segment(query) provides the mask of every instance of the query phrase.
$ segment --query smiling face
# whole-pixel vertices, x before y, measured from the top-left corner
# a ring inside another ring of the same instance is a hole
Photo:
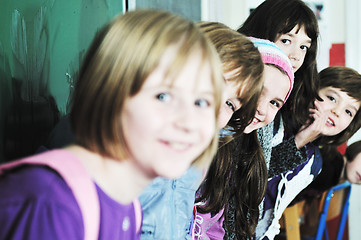
[[[265,65],[264,74],[264,84],[262,92],[258,103],[257,108],[256,114],[251,124],[249,124],[243,132],[247,134],[259,128],[263,127],[272,122],[279,109],[283,106],[285,99],[290,88],[290,81],[287,75],[274,66]]]
[[[136,95],[127,99],[121,117],[124,128],[124,134],[131,159],[143,170],[146,175],[152,178],[158,176],[170,178],[180,177],[190,165],[209,145],[216,131],[215,106],[214,91],[211,76],[210,65],[201,63],[201,53],[197,51],[191,54],[184,67],[174,78],[164,77],[177,52],[175,47],[170,47],[163,56],[158,67],[149,75],[141,89]]]
[[[360,153],[350,162],[346,162],[346,173],[347,179],[350,183],[355,184],[361,184],[361,153]]]
[[[351,97],[344,92],[337,88],[331,87],[325,87],[319,91],[319,95],[324,101],[319,103],[322,109],[322,113],[328,115],[328,119],[326,123],[326,127],[321,134],[327,136],[334,136],[340,133],[347,128],[352,121],[358,111],[360,107],[360,102],[357,100]]]
[[[300,29],[297,24],[291,31],[285,34],[279,34],[276,38],[275,42],[285,53],[291,61],[294,72],[296,72],[302,65],[304,61],[307,51],[311,45],[311,40],[306,33],[303,25]]]

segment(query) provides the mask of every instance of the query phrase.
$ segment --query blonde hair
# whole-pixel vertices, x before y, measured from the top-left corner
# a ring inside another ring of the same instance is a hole
[[[226,80],[238,83],[239,87],[237,93],[242,104],[241,108],[233,114],[232,118],[229,125],[240,132],[243,132],[244,128],[251,122],[254,117],[257,107],[258,100],[263,87],[263,76],[264,65],[258,50],[248,38],[225,25],[218,22],[201,22],[197,24],[215,46],[221,60],[224,72],[228,72],[235,71],[233,77]]]
[[[171,46],[176,44],[179,46],[177,54],[166,75],[173,78],[185,64],[192,52],[201,51],[203,64],[209,64],[211,68],[211,74],[216,104],[215,111],[215,117],[217,122],[220,105],[223,85],[220,62],[217,53],[212,45],[192,22],[164,11],[148,10],[136,10],[117,17],[100,31],[89,49],[75,88],[71,116],[72,127],[79,144],[88,149],[99,154],[117,159],[125,159],[128,155],[128,150],[125,142],[123,128],[120,120],[124,104],[126,99],[137,94],[149,75],[158,65],[165,51]],[[216,131],[210,146],[194,161],[201,165],[208,164],[215,153],[218,143],[218,131]]]

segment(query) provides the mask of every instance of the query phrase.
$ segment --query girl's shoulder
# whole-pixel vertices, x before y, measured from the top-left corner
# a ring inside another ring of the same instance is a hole
[[[43,199],[49,201],[53,200],[66,203],[71,196],[74,204],[75,199],[70,188],[60,174],[50,165],[46,164],[50,162],[55,154],[61,161],[67,162],[68,166],[71,167],[69,161],[73,160],[74,156],[63,150],[54,150],[45,152],[22,159],[0,165],[0,190],[4,198],[1,198],[2,201],[18,197],[36,199],[40,200]]]
[[[57,172],[48,167],[40,165],[29,165],[25,164],[25,165],[18,166],[4,173],[0,177],[0,189],[2,196],[6,196],[0,200],[4,200],[9,199],[20,196],[32,198],[39,198],[37,199],[46,198],[49,200],[54,198],[54,200],[61,200],[55,197],[64,194],[71,195],[71,190],[65,182]]]
[[[11,170],[9,173],[1,174],[0,185],[0,206],[0,223],[3,223],[0,232],[0,239],[5,239],[12,236],[30,236],[35,239],[43,239],[56,236],[60,239],[70,238],[71,239],[81,239],[83,236],[83,226],[81,213],[71,190],[60,176],[54,171],[47,167],[36,165],[24,165]]]

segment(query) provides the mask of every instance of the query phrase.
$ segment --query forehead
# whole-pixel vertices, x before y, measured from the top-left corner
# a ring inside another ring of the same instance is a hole
[[[203,60],[201,50],[197,49],[193,50],[188,56],[180,56],[179,47],[178,45],[174,45],[167,48],[167,49],[161,57],[158,65],[153,72],[152,71],[143,86],[144,88],[158,86],[160,85],[175,88],[179,87],[196,89],[201,88],[204,90],[212,91],[213,87],[212,80],[212,73],[209,61]]]
[[[290,85],[290,81],[287,74],[284,72],[283,72],[277,67],[273,65],[270,65],[266,64],[264,70],[263,79],[264,77],[264,85],[271,86],[275,88],[276,88],[280,85],[284,85],[285,84]]]
[[[320,89],[319,93],[322,94],[333,94],[338,96],[346,103],[353,106],[358,110],[360,107],[361,103],[359,100],[354,98],[350,96],[345,92],[338,88],[332,87],[333,86],[330,86]]]
[[[286,33],[280,33],[277,35],[276,40],[277,40],[282,36],[287,35],[291,37],[297,38],[299,41],[303,42],[307,42],[311,43],[311,39],[307,34],[305,30],[305,27],[303,26],[296,25],[290,32]]]
[[[285,98],[290,88],[290,81],[287,75],[279,69],[276,67],[272,65],[265,65],[263,78],[264,78],[263,94],[267,94],[269,96],[276,97],[281,99]]]
[[[304,41],[308,41],[311,42],[311,38],[308,35],[304,26],[298,26],[298,25],[294,27],[290,32],[291,33],[297,35],[300,39]]]

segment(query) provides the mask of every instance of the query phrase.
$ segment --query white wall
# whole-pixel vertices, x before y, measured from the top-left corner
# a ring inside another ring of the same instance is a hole
[[[360,72],[361,68],[361,63],[360,59],[361,53],[360,43],[361,35],[361,14],[360,16],[361,8],[361,4],[359,0],[346,0],[345,3],[345,33],[344,31],[346,48],[345,47],[346,55],[346,66],[351,67]],[[349,218],[349,240],[356,240],[360,239],[361,233],[360,223],[361,221],[361,186],[353,185],[351,195],[350,201]],[[360,130],[347,142],[350,144],[356,141],[361,140],[361,132]]]
[[[330,34],[331,42],[334,43],[344,43],[346,38],[345,33],[345,20],[346,22],[345,15],[345,0],[339,0],[335,1],[333,0],[329,0],[329,12],[330,30]]]

